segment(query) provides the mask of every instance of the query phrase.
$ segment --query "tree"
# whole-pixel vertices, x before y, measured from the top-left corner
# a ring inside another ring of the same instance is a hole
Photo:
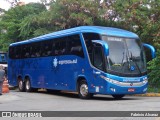
[[[160,88],[160,80],[159,82],[160,74],[160,48],[157,50],[157,53],[156,58],[155,58],[151,61],[148,62],[149,77],[149,85],[154,88]],[[160,45],[158,45],[159,47],[160,47]]]
[[[21,29],[21,24],[24,20],[25,18],[34,14],[38,14],[41,13],[41,12],[46,10],[45,6],[43,4],[35,3],[30,3],[32,4],[28,4],[24,6],[17,6],[8,10],[9,11],[5,11],[3,15],[1,16],[0,27],[1,34],[0,39],[1,37],[1,42],[4,41],[6,42],[4,43],[9,45],[9,43],[14,42],[20,41],[25,39],[25,36],[23,36],[20,27]],[[6,49],[8,48],[3,48],[2,46],[2,49]],[[7,47],[7,45],[3,46],[6,47]],[[27,35],[26,39],[28,37]]]
[[[120,1],[116,0],[113,5],[113,9],[115,12],[119,22],[120,20],[122,24],[120,25],[125,29],[130,30],[137,33],[139,35],[143,42],[154,44],[156,47],[157,42],[154,42],[158,40],[157,38],[160,33],[159,32],[160,26],[159,22],[160,16],[160,10],[159,12],[160,6],[160,0],[154,0],[148,1],[144,0],[138,1],[140,0],[133,0],[125,1],[127,0]]]
[[[55,0],[49,0],[48,4],[47,5],[50,5],[50,9],[48,10],[45,9],[44,4],[46,5],[46,0],[42,0],[43,4],[39,4],[29,4],[25,6],[17,6],[13,8],[6,12],[5,13],[2,17],[1,25],[4,30],[6,30],[6,33],[4,33],[5,37],[2,37],[14,42],[19,41],[37,36],[44,34],[62,29],[65,29],[82,25],[94,25],[95,23],[102,16],[98,13],[102,10],[99,5],[100,5],[99,1],[95,0],[82,1],[80,0],[59,0],[53,1]]]
[[[100,21],[102,17],[102,7],[100,7],[100,5],[99,1],[95,0],[96,1],[87,0],[89,1],[73,0],[58,0],[54,1],[54,0],[49,2],[50,7],[48,11],[44,11],[39,14],[29,15],[31,16],[26,17],[24,21],[22,22],[21,27],[21,35],[23,36],[34,35],[32,36],[37,36],[51,32],[64,29],[70,28],[83,25],[96,25],[97,21]],[[22,34],[26,34],[24,35],[22,35]]]

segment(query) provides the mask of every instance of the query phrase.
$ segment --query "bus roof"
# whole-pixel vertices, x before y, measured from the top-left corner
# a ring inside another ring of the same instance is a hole
[[[81,32],[83,33],[87,32],[98,33],[104,35],[113,36],[122,37],[133,38],[137,39],[138,37],[139,36],[134,33],[126,30],[125,30],[117,28],[110,27],[94,26],[79,26],[81,27],[77,27],[68,29],[55,32],[47,34],[40,36],[27,40],[19,42],[13,43],[12,42],[11,46],[17,44],[21,44],[33,42],[44,40],[55,38],[59,36],[63,36],[72,34],[81,33]]]

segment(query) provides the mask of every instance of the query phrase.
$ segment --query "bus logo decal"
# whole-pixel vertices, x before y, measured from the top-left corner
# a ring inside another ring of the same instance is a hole
[[[53,66],[56,68],[58,64],[58,62],[57,58],[54,58],[53,62]]]
[[[73,59],[75,60],[61,60],[57,63],[61,65],[66,64],[77,64],[77,59]]]
[[[130,66],[130,71],[134,71],[135,69],[135,67],[134,66]]]
[[[55,68],[59,65],[63,65],[72,64],[77,64],[78,59],[77,61],[77,59],[69,60],[59,60],[56,58],[54,58],[53,61],[53,65]]]

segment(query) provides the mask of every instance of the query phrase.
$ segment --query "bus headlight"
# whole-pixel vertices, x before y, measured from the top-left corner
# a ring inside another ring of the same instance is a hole
[[[142,80],[143,84],[146,84],[148,82],[148,78],[147,77],[143,78],[143,82]]]
[[[117,80],[110,79],[111,83],[117,84],[119,81],[115,81]]]
[[[111,79],[101,75],[100,77],[105,80],[111,83],[117,84],[118,82],[119,84],[119,81]]]

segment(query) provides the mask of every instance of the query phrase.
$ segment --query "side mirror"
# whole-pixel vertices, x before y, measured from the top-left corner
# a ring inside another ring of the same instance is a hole
[[[109,48],[107,42],[106,44],[105,42],[104,47],[105,56],[108,56],[109,54]]]
[[[92,42],[94,43],[98,43],[99,44],[104,48],[104,52],[105,56],[108,56],[109,54],[109,49],[108,45],[105,41],[99,40],[93,40]]]
[[[151,52],[152,59],[156,57],[156,54],[155,49],[152,45],[144,43],[143,42],[143,46],[149,49]]]

